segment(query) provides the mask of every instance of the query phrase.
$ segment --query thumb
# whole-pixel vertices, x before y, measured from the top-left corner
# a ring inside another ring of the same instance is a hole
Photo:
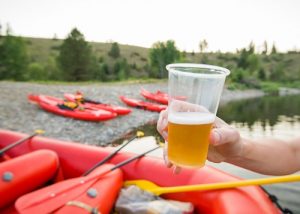
[[[210,143],[215,146],[220,145],[227,143],[234,143],[239,141],[240,137],[240,135],[238,131],[231,127],[226,127],[222,128],[217,128],[212,130],[210,137]]]

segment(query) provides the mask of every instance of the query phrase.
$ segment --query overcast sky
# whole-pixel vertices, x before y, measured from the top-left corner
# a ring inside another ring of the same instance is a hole
[[[208,50],[213,51],[234,51],[247,46],[252,40],[257,46],[261,46],[266,39],[271,47],[274,41],[277,48],[281,51],[300,49],[300,0],[170,0],[0,0],[0,21],[3,33],[8,22],[14,35],[51,38],[55,35],[59,38],[65,38],[73,27],[77,27],[84,35],[86,40],[103,42],[114,41],[119,43],[149,47],[154,43],[158,41],[174,40],[180,50],[199,52],[199,42],[205,38],[208,42]]]

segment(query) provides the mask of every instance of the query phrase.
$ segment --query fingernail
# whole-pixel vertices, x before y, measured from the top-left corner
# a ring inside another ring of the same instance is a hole
[[[170,168],[172,167],[172,163],[168,162],[165,162],[167,167]]]
[[[172,163],[171,163],[165,158],[164,157],[165,164],[168,168],[172,167]]]
[[[181,170],[181,168],[176,166],[173,168],[173,174],[179,174]]]
[[[165,164],[169,169],[172,165],[168,160],[167,156],[165,155],[163,155],[163,157]]]

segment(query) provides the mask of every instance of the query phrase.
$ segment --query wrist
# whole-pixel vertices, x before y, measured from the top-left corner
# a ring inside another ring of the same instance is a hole
[[[226,162],[231,163],[237,165],[238,165],[243,162],[248,160],[249,158],[250,160],[250,156],[253,145],[253,143],[249,140],[241,137],[237,143],[236,141],[236,152],[226,160]]]
[[[249,160],[247,159],[252,159],[251,156],[252,152],[254,148],[252,148],[256,145],[255,144],[254,142],[248,139],[242,138],[241,141],[242,146],[242,150],[240,156],[240,158],[246,159]]]

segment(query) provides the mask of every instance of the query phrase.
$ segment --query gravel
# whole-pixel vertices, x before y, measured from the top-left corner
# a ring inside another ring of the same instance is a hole
[[[150,123],[156,123],[160,113],[132,108],[132,112],[128,115],[122,116],[103,122],[90,122],[77,120],[60,116],[47,112],[28,102],[27,97],[29,93],[40,94],[44,94],[63,98],[63,93],[73,93],[80,89],[86,96],[102,102],[116,105],[125,106],[119,99],[119,95],[124,95],[129,97],[143,99],[139,92],[142,87],[151,91],[161,90],[162,91],[167,91],[167,83],[142,83],[122,84],[118,83],[108,84],[44,84],[17,82],[10,82],[2,81],[0,84],[0,128],[31,134],[37,129],[42,129],[46,131],[44,136],[70,141],[79,142],[85,144],[105,146],[124,137],[137,128]],[[264,95],[259,91],[252,90],[250,91],[232,91],[224,90],[221,102],[222,105],[232,100],[260,96]]]

